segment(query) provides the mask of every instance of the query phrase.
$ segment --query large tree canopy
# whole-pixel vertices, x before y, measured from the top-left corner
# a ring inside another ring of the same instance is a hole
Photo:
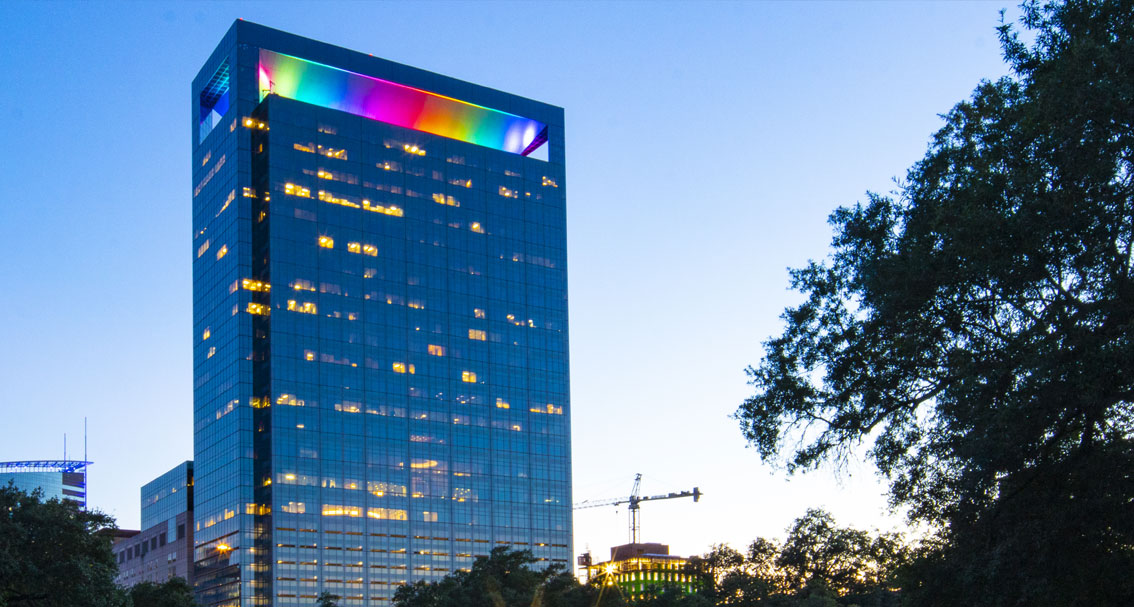
[[[766,342],[764,359],[748,372],[756,391],[736,412],[745,436],[766,460],[785,459],[790,471],[844,459],[864,442],[891,485],[891,501],[937,530],[904,593],[921,604],[1038,605],[1114,605],[1134,603],[1134,361],[1134,1],[1026,2],[1022,23],[1032,41],[1025,44],[1010,25],[1001,28],[1001,42],[1013,75],[980,86],[947,114],[924,159],[914,165],[893,196],[870,194],[866,203],[839,209],[830,218],[835,231],[830,259],[792,271],[792,286],[807,296],[802,305],[786,310],[784,335]]]
[[[74,502],[55,499],[44,501],[39,491],[29,494],[9,485],[0,487],[0,607],[68,607],[79,605],[94,607],[119,607],[123,602],[123,593],[113,584],[118,567],[110,547],[112,539],[101,532],[115,527],[113,519],[102,513],[83,510]]]

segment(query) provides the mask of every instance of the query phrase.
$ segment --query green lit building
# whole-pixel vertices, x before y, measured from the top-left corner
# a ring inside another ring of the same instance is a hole
[[[586,563],[588,580],[618,588],[626,598],[640,598],[649,591],[660,592],[676,590],[686,594],[694,592],[697,587],[696,578],[685,572],[686,558],[669,554],[669,546],[658,543],[634,543],[611,547],[611,556],[609,561],[594,564]]]

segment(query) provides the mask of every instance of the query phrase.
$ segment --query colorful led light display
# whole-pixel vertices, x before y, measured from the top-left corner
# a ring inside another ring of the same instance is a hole
[[[342,111],[391,124],[526,156],[547,141],[547,127],[541,122],[403,85],[283,54],[261,49],[259,59],[260,98],[275,94],[302,102]]]

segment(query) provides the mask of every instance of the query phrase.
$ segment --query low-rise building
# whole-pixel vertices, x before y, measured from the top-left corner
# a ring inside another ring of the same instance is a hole
[[[686,594],[694,592],[697,587],[696,578],[685,571],[686,558],[669,554],[669,545],[657,543],[633,543],[612,547],[610,561],[593,564],[589,562],[589,555],[585,555],[588,580],[593,580],[605,585],[616,586],[626,598],[641,598],[648,590],[661,591],[674,589]]]
[[[172,577],[181,577],[192,584],[193,516],[193,461],[186,461],[141,488],[142,531],[121,530],[114,545],[119,567],[118,584],[127,587],[146,581],[161,583]]]

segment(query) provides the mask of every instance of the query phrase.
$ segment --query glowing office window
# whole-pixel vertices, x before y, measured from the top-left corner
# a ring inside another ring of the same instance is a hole
[[[506,401],[501,398],[496,398],[496,407],[504,409],[510,409],[510,404]]]
[[[403,521],[407,520],[407,511],[403,509],[375,508],[369,508],[367,511],[367,517],[372,519],[389,520]]]
[[[242,287],[246,290],[261,292],[270,292],[270,284],[260,281],[246,278],[242,280]]]
[[[199,258],[208,250],[211,244],[209,240],[206,240],[203,244],[198,247],[197,257]]]
[[[320,236],[318,239],[318,243],[319,247],[331,249],[334,247],[334,241],[332,237],[326,236]]]
[[[392,370],[397,373],[406,373],[406,367],[405,363],[401,362],[393,362],[392,365]]]
[[[296,300],[288,300],[287,305],[287,310],[305,314],[316,314],[317,310],[316,305],[312,302],[299,302]]]
[[[469,339],[482,341],[486,341],[486,333],[484,330],[472,329],[468,329],[468,335]]]
[[[479,222],[472,222],[470,225],[470,230],[476,233],[480,233],[482,234],[486,232]]]
[[[285,194],[302,197],[310,198],[310,189],[291,183],[285,183]]]
[[[357,242],[349,242],[347,245],[347,251],[353,253],[357,253],[355,254],[361,253],[361,243]]]
[[[256,315],[269,315],[269,310],[268,306],[259,303],[249,302],[247,305],[246,311],[251,314]]]
[[[203,332],[202,336],[202,340],[206,340],[210,338],[211,334],[211,329],[207,327]]]
[[[470,371],[462,371],[462,381],[468,383],[473,383],[477,382],[477,376],[475,372]]]
[[[299,291],[314,291],[316,290],[313,282],[307,280],[301,279],[295,279],[292,284],[293,289]]]
[[[427,349],[429,354],[440,357],[445,355],[445,348],[439,345],[429,344]]]
[[[482,319],[486,318],[486,312],[484,309],[476,308],[474,310],[474,314],[475,318]]]
[[[323,504],[322,516],[335,516],[356,517],[360,517],[363,515],[363,511],[361,507],[355,506],[337,505]]]
[[[219,260],[227,254],[228,250],[226,245],[222,245],[222,247],[217,251],[216,255],[216,259]]]
[[[377,247],[373,245],[368,244],[364,244],[362,247],[362,253],[369,256],[377,256],[378,252]]]

